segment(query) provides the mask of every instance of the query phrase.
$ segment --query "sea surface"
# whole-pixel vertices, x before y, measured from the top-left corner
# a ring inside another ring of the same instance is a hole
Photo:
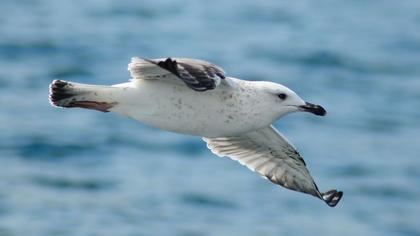
[[[359,235],[420,235],[420,1],[350,0],[289,1],[271,0],[258,1],[252,0],[177,1],[171,0],[138,1],[120,0],[0,0],[0,236],[165,236],[169,235],[184,236]],[[169,56],[201,58],[222,66],[229,76],[250,80],[266,80],[281,83],[291,88],[306,100],[323,105],[328,110],[328,117],[318,117],[308,114],[292,114],[274,123],[299,149],[321,190],[336,188],[344,191],[344,196],[337,207],[331,208],[318,199],[274,185],[230,159],[216,157],[209,152],[200,138],[161,131],[117,115],[80,109],[60,109],[50,106],[48,99],[48,85],[54,79],[99,84],[113,84],[128,81],[127,64],[132,56],[156,58]]]

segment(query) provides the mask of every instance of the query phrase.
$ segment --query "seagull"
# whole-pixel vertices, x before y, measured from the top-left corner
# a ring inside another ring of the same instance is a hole
[[[256,172],[273,183],[288,189],[312,195],[324,201],[328,206],[334,207],[340,200],[344,192],[333,189],[325,192],[320,191],[307,168],[304,160],[297,150],[271,123],[291,112],[307,112],[323,117],[327,111],[321,106],[306,102],[290,89],[280,84],[264,81],[248,81],[226,76],[222,68],[206,61],[186,58],[172,58],[150,59],[134,57],[127,67],[131,77],[129,82],[109,86],[84,84],[59,80],[55,80],[51,82],[49,100],[52,105],[58,107],[91,109],[103,112],[114,112],[141,122],[150,126],[173,132],[203,137],[209,149],[218,156],[226,156]]]

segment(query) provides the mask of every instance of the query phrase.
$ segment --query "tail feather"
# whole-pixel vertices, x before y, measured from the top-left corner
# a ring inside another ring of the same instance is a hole
[[[49,98],[50,102],[53,106],[69,108],[77,107],[96,110],[104,112],[109,112],[110,107],[111,108],[118,103],[106,100],[110,99],[99,99],[98,94],[99,90],[104,86],[80,84],[59,80],[54,80],[50,86],[50,94]]]
[[[343,192],[342,191],[338,191],[334,189],[332,190],[330,190],[324,193],[322,193],[322,199],[331,207],[335,207],[342,197],[343,196]]]

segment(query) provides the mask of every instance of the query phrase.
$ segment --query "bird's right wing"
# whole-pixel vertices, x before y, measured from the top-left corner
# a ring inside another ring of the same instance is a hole
[[[128,69],[133,79],[161,79],[171,82],[182,82],[190,88],[196,91],[204,91],[214,89],[225,80],[225,72],[219,67],[206,61],[194,59],[182,58],[149,59],[133,57],[128,67]]]
[[[310,174],[303,159],[298,152],[285,137],[272,126],[259,130],[247,133],[241,136],[216,138],[203,138],[210,150],[215,154],[219,156],[227,156],[236,161],[246,166],[251,170],[260,174],[272,182],[289,189],[313,195],[325,201],[329,206],[333,207],[338,203],[342,196],[342,191],[332,190],[321,193]]]

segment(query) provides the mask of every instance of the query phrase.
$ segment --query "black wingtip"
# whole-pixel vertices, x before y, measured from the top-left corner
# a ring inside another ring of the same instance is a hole
[[[333,207],[335,207],[338,203],[342,197],[343,196],[343,192],[342,191],[338,191],[334,189],[335,190],[330,190],[324,193],[322,193],[322,199],[326,202],[328,206]]]

